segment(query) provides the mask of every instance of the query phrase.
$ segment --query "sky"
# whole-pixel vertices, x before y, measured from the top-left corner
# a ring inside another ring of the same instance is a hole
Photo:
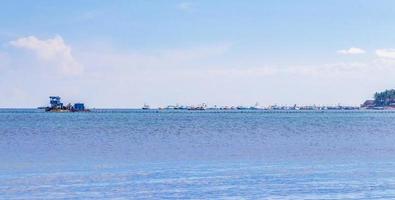
[[[204,102],[210,105],[254,105],[257,101],[262,105],[291,105],[295,104],[338,105],[359,105],[366,99],[372,98],[373,92],[395,88],[395,1],[389,0],[368,1],[364,0],[345,1],[341,0],[320,1],[312,0],[264,0],[235,1],[221,0],[178,1],[168,0],[116,0],[112,1],[86,0],[51,1],[3,0],[0,4],[0,107],[25,108],[48,105],[48,95],[60,95],[64,102],[83,102],[90,108],[125,108],[140,107],[145,103],[154,106],[165,106],[171,104],[197,105]]]

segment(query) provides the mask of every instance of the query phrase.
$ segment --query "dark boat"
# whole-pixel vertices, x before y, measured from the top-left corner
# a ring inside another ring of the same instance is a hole
[[[57,96],[50,96],[50,106],[48,107],[39,107],[39,109],[45,109],[46,112],[89,112],[90,110],[85,108],[85,105],[82,103],[76,103],[73,105],[72,106],[69,102],[65,107],[61,101],[61,97]]]

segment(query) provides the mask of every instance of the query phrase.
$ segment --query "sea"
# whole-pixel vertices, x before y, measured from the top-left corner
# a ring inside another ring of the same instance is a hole
[[[217,110],[195,111],[159,110],[106,109],[83,113],[48,113],[35,109],[0,109],[0,199],[195,199],[276,199],[280,200],[295,199],[395,199],[395,112],[377,111],[268,111],[259,110],[221,111]]]

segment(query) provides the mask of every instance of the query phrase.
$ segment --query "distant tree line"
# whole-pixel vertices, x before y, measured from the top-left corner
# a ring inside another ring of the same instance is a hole
[[[382,92],[376,92],[374,95],[374,102],[375,106],[389,106],[391,104],[395,104],[395,89],[390,89],[392,90],[386,90]]]

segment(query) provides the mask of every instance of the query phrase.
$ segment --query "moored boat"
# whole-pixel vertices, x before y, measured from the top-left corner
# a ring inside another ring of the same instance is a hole
[[[50,106],[48,107],[39,107],[39,109],[45,109],[46,112],[90,112],[90,110],[85,108],[85,107],[84,103],[76,103],[73,105],[72,106],[69,102],[65,107],[61,101],[61,97],[57,96],[50,96]]]

